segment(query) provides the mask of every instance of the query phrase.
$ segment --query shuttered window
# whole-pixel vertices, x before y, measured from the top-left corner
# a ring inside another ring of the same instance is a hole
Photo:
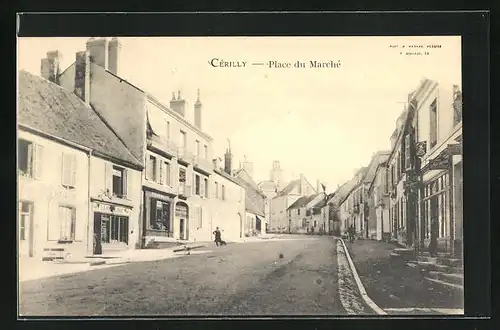
[[[73,154],[63,153],[62,158],[62,185],[68,187],[75,187],[76,183],[76,156]]]
[[[412,166],[412,150],[413,138],[413,134],[411,131],[405,138],[405,169],[407,170],[411,170]]]

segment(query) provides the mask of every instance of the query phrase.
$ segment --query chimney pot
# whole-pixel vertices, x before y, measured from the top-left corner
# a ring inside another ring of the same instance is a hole
[[[60,59],[62,58],[61,53],[57,50],[53,50],[55,51],[50,51],[46,53],[47,57],[41,60],[41,76],[46,79],[59,85],[60,63]]]

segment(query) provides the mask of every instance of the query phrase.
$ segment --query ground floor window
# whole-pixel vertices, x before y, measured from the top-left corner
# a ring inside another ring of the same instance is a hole
[[[59,217],[60,221],[59,230],[59,239],[66,241],[75,240],[76,214],[76,209],[72,207],[66,206],[59,206]]]
[[[124,243],[128,244],[128,231],[129,221],[128,217],[111,215],[105,214],[100,214],[100,223],[101,243]]]
[[[27,238],[27,232],[31,221],[33,205],[31,202],[27,202],[23,201],[19,203],[19,239],[22,240],[26,240]]]
[[[431,238],[431,226],[433,221],[435,221],[437,225],[437,236],[440,238],[449,237],[450,233],[449,222],[449,191],[448,174],[446,173],[424,186],[424,198],[422,203],[423,225],[424,238]]]
[[[152,198],[151,200],[150,219],[150,229],[163,231],[170,232],[171,230],[171,203],[156,199]]]

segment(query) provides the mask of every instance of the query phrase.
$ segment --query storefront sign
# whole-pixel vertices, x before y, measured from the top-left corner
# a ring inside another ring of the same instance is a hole
[[[109,204],[94,202],[93,205],[93,211],[95,212],[112,214],[129,216],[131,212],[132,211],[128,208],[121,206],[120,206]]]
[[[187,207],[182,205],[176,205],[175,210],[175,215],[178,217],[182,217],[187,218]]]
[[[438,157],[440,158],[433,159],[429,161],[428,165],[428,169],[431,170],[437,170],[448,169],[449,167],[449,161],[448,157]]]

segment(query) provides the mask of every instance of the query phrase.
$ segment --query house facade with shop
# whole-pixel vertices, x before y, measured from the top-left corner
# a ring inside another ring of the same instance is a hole
[[[420,201],[419,205],[415,212],[418,218],[416,232],[419,248],[433,253],[442,252],[461,258],[462,254],[463,226],[462,193],[462,101],[461,90],[457,85],[453,86],[444,85],[428,80],[419,95],[415,95],[414,109],[415,115],[411,122],[413,134],[412,139],[415,156],[412,160],[417,164],[416,168],[421,179],[421,186],[417,193]]]
[[[109,249],[129,249],[137,247],[140,203],[139,187],[142,165],[91,107],[86,104],[75,95],[52,82],[20,70],[18,78],[18,142],[19,256],[43,257],[46,249],[60,250],[78,256],[100,253]]]
[[[174,93],[169,105],[164,104],[150,94],[142,90],[119,76],[120,60],[120,43],[115,37],[111,40],[91,38],[87,43],[87,50],[77,53],[75,62],[66,69],[57,79],[63,87],[75,93],[98,112],[124,143],[135,157],[141,160],[145,168],[142,176],[141,213],[141,221],[138,230],[142,248],[154,242],[169,242],[179,240],[198,241],[210,238],[210,230],[200,230],[199,223],[205,224],[213,215],[212,201],[217,189],[222,189],[220,181],[215,174],[212,153],[212,138],[202,130],[202,106],[199,96],[192,107],[183,97],[180,92]],[[233,210],[234,205],[216,200],[213,204]],[[217,209],[218,214],[226,213],[226,210]]]

